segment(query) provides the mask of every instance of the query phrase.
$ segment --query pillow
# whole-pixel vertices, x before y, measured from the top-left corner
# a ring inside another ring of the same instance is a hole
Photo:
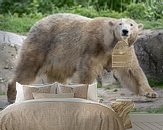
[[[57,83],[50,84],[46,85],[22,85],[17,82],[16,83],[16,89],[17,93],[15,102],[20,102],[25,100],[34,99],[33,95],[32,94],[33,92],[44,93],[56,93]]]
[[[94,101],[98,101],[97,92],[97,82],[96,82],[92,84],[89,84],[88,88],[87,99]]]
[[[88,100],[97,101],[98,101],[97,92],[97,82],[92,83],[94,84],[89,84],[88,88],[87,97]],[[78,84],[74,83],[70,83],[70,85],[80,85]],[[81,85],[83,84],[79,84]]]
[[[34,98],[32,94],[33,92],[44,93],[50,93],[50,90],[51,86],[40,87],[38,88],[32,86],[30,87],[24,85],[23,88],[24,99],[27,100],[33,99]]]
[[[88,85],[84,84],[69,85],[65,85],[61,84],[58,83],[57,92],[57,94],[64,93],[74,93],[74,97],[76,98],[80,98],[87,99],[87,97]]]
[[[44,93],[33,93],[34,100],[35,99],[48,98],[74,98],[74,93],[64,93],[58,94]]]
[[[15,103],[20,102],[26,100],[24,98],[23,89],[22,85],[17,82],[16,83],[16,91],[17,91]]]

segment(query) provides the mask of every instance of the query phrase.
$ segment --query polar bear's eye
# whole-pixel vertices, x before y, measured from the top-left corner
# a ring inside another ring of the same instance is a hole
[[[132,22],[130,25],[131,26],[133,26]]]

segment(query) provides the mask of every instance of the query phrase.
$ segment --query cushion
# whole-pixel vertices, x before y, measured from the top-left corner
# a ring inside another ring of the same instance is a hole
[[[58,82],[57,93],[57,94],[64,93],[74,93],[74,97],[76,98],[80,98],[87,99],[88,85],[84,84],[79,84],[71,85],[67,85],[59,84]]]
[[[16,89],[17,93],[15,102],[20,102],[26,100],[34,99],[32,92],[33,94],[33,92],[42,93],[56,93],[57,83],[50,84],[44,85],[22,85],[17,82],[16,83]]]
[[[97,92],[97,82],[92,83],[94,84],[89,84],[88,88],[87,97],[88,100],[97,101],[98,101]],[[74,83],[70,83],[70,85],[80,85],[75,83]]]
[[[33,93],[34,100],[35,99],[48,98],[74,98],[74,93],[64,93],[58,94],[44,93]]]

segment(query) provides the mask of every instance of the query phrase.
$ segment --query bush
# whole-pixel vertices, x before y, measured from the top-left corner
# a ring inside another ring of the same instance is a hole
[[[9,14],[13,15],[15,14],[19,16],[27,16],[27,15],[31,17],[41,17],[45,15],[51,14],[59,12],[66,12],[75,13],[90,17],[101,16],[107,16],[114,17],[118,18],[127,16],[136,19],[140,19],[155,20],[163,18],[163,5],[160,0],[149,1],[147,0],[133,0],[135,1],[127,0],[120,0],[122,1],[116,0],[112,1],[108,0],[0,0],[0,10],[1,14]],[[142,2],[140,3],[137,2]]]
[[[67,8],[69,9],[62,8],[62,11],[60,9],[59,12],[63,12],[78,14],[88,17],[92,18],[95,17],[99,16],[99,12],[96,11],[98,10],[96,10],[92,7],[87,7],[89,8],[78,6],[74,6],[76,7]]]
[[[134,19],[142,19],[151,20],[155,20],[163,18],[163,5],[162,5],[159,3],[155,2],[155,6],[150,6],[144,3],[139,3],[137,4],[133,3],[127,6],[127,8],[125,12],[127,16],[128,16]]]
[[[0,3],[0,12],[4,14],[9,13],[7,14],[12,14],[16,13],[21,14],[25,12],[27,12],[27,7],[26,9],[27,2],[19,2],[16,0],[2,0]]]
[[[123,13],[121,13],[111,10],[100,10],[100,13],[99,11],[100,16],[106,17],[119,18],[125,17],[127,16]]]
[[[151,11],[155,12],[154,13],[155,20],[156,19],[163,19],[163,1],[162,3],[160,2],[155,2],[153,7],[152,5],[151,7]]]
[[[15,32],[17,33],[26,34],[34,23],[40,19],[41,18],[30,18],[28,15],[27,17],[25,16],[22,18],[15,16],[17,15],[13,16],[6,16],[0,15],[0,30],[5,31]]]
[[[131,4],[127,7],[126,14],[128,16],[131,18],[136,19],[144,19],[146,17],[147,9],[144,3],[134,4],[135,3]]]

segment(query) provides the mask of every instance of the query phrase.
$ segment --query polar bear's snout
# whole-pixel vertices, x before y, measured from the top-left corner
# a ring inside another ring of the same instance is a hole
[[[128,36],[128,32],[130,32],[126,29],[123,29],[122,32],[122,36]]]
[[[123,38],[128,38],[130,36],[130,32],[131,28],[129,24],[125,23],[121,23],[121,30],[120,28],[121,32],[120,33]]]

